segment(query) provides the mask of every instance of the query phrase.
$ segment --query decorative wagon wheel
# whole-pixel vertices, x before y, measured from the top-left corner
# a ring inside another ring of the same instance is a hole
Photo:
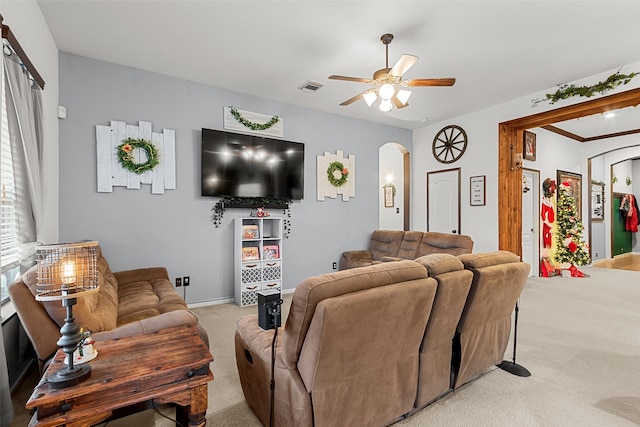
[[[452,163],[459,159],[464,153],[467,147],[467,136],[465,131],[460,126],[454,125],[448,125],[439,131],[434,138],[432,146],[432,152],[434,156],[439,162],[447,164]]]

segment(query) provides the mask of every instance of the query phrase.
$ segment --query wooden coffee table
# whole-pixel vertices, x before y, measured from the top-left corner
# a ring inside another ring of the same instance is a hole
[[[62,389],[51,388],[46,378],[64,366],[65,353],[59,350],[26,404],[27,409],[36,411],[29,426],[54,426],[81,427],[94,425],[120,413],[133,412],[149,408],[144,403],[164,404],[171,403],[178,405],[176,411],[177,421],[184,426],[205,426],[205,417],[208,404],[208,382],[214,379],[208,365],[214,358],[194,327],[177,327],[143,335],[96,342],[97,357],[88,363],[92,368],[90,377],[80,384]]]

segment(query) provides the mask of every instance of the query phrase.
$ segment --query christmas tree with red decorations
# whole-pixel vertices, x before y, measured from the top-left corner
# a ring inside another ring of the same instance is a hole
[[[576,266],[582,266],[590,264],[590,258],[588,245],[582,240],[582,235],[584,227],[577,213],[575,199],[572,195],[568,183],[564,182],[559,186],[557,208],[557,228],[555,262],[560,268],[570,270],[573,277],[583,277],[582,273],[577,270]]]

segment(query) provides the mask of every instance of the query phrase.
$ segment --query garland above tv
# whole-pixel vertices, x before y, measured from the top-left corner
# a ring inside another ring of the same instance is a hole
[[[233,106],[225,106],[223,109],[223,117],[224,129],[237,132],[257,134],[276,137],[280,138],[284,137],[284,127],[283,118],[277,115],[270,115],[239,109]]]
[[[230,105],[230,111],[235,119],[246,127],[252,130],[265,130],[270,128],[279,122],[279,118],[277,115],[272,117],[268,122],[263,124],[257,123],[252,122],[243,117],[239,111],[234,107]]]

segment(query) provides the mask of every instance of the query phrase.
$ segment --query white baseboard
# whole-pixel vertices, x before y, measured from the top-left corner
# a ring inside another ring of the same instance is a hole
[[[226,297],[207,301],[192,303],[188,303],[188,308],[192,308],[205,307],[209,306],[230,303],[232,303],[236,300],[232,297]],[[291,294],[295,292],[295,288],[291,289],[285,289],[281,291],[281,295]]]

